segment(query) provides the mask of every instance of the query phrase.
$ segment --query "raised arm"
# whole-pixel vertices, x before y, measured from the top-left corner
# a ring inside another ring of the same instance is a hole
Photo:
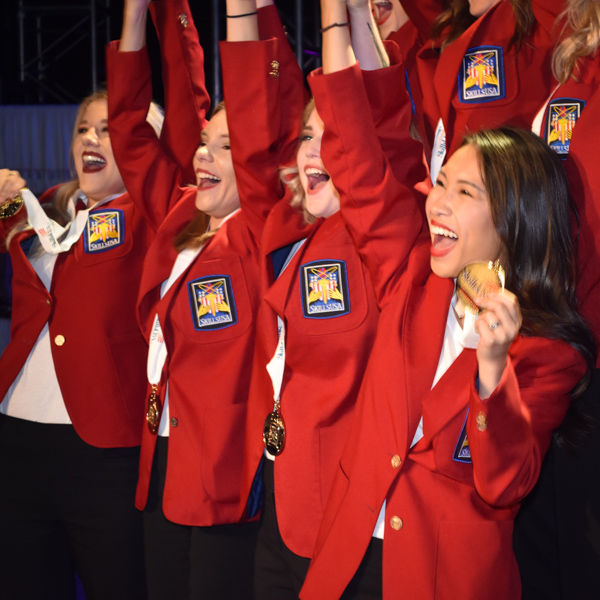
[[[150,11],[160,42],[165,108],[165,118],[161,136],[161,142],[164,148],[183,170],[185,183],[190,183],[196,180],[192,164],[193,157],[200,140],[202,130],[206,124],[206,118],[210,110],[211,100],[205,87],[204,68],[204,55],[187,0],[154,0],[149,4]]]
[[[258,42],[258,25],[255,0],[227,0],[227,16],[242,14],[249,16],[228,19],[228,41],[221,44],[221,53],[225,99],[232,153],[239,195],[244,217],[255,237],[259,238],[270,208],[282,197],[278,173],[282,127],[282,104],[286,99],[281,97],[279,49],[280,41],[276,38]]]
[[[128,191],[154,228],[158,227],[171,207],[183,193],[179,186],[195,180],[183,173],[179,163],[189,154],[190,172],[193,153],[198,144],[206,106],[203,93],[196,95],[195,91],[203,88],[203,74],[195,71],[195,67],[203,64],[202,53],[186,1],[164,2],[152,2],[162,46],[166,96],[168,101],[167,120],[160,143],[145,118],[152,98],[151,73],[149,61],[144,43],[147,0],[126,0],[123,32],[124,46],[115,41],[107,47],[107,67],[109,98],[109,125],[114,153]],[[179,131],[179,138],[175,138],[174,131]],[[198,102],[203,108],[198,110]]]
[[[342,213],[354,240],[357,248],[370,273],[381,306],[387,301],[391,284],[398,281],[409,254],[422,228],[422,218],[418,203],[424,201],[413,189],[425,172],[417,170],[411,173],[415,181],[398,181],[381,144],[361,72],[352,60],[353,53],[347,28],[337,27],[323,33],[323,74],[315,73],[309,79],[319,113],[325,124],[322,152],[325,164],[340,195]],[[401,85],[401,79],[396,77],[395,84],[387,91],[385,100],[389,105],[389,113],[398,144],[405,149],[405,160],[420,163],[422,150],[409,136],[410,106],[408,97]],[[326,21],[337,22],[342,15],[340,3],[336,0],[323,0],[323,26],[327,28]],[[387,69],[381,69],[381,73],[386,74]]]

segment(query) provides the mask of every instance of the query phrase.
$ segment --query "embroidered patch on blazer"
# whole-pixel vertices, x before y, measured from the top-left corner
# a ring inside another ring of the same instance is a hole
[[[125,238],[125,229],[124,214],[122,210],[117,209],[90,211],[84,231],[84,248],[86,253],[97,253],[106,251],[123,243]]]
[[[346,265],[344,261],[317,261],[300,266],[300,275],[303,313],[305,318],[330,318],[344,315],[350,313],[350,305],[347,278]]]
[[[194,328],[199,331],[222,329],[236,324],[238,320],[236,307],[232,289],[230,277],[225,275],[199,278],[188,283],[188,290]]]
[[[503,57],[503,48],[494,46],[481,46],[468,50],[463,59],[458,78],[459,96],[459,102],[473,104],[493,101],[505,98],[505,77]]]
[[[563,160],[566,159],[569,152],[571,139],[573,130],[586,104],[584,100],[569,98],[557,98],[552,101],[548,107],[544,132],[544,138],[546,142]]]
[[[465,418],[465,421],[454,452],[453,459],[458,462],[467,463],[472,463],[469,444],[468,437],[467,439],[466,424],[467,418]],[[468,409],[467,411],[467,416],[468,418]]]

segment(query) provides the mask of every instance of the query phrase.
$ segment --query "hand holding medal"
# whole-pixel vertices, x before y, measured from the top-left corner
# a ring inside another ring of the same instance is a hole
[[[498,384],[506,365],[509,348],[519,332],[522,322],[522,318],[518,301],[515,295],[504,288],[505,274],[498,261],[494,263],[474,263],[464,268],[459,274],[457,280],[457,295],[467,310],[478,316],[474,329],[480,337],[477,347],[477,355],[479,367],[479,394],[482,399],[489,397]]]
[[[26,186],[26,182],[17,171],[13,171],[6,169],[0,169],[0,219],[7,218],[16,213],[23,204],[23,200],[19,193],[21,189]]]

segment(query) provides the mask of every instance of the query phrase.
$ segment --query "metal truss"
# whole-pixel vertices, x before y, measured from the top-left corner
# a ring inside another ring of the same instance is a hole
[[[47,6],[36,4],[34,0],[19,0],[18,7],[20,69],[20,82],[32,81],[38,93],[40,102],[77,103],[81,99],[62,84],[57,77],[48,76],[49,67],[64,64],[68,69],[69,62],[65,57],[75,50],[81,59],[85,60],[86,71],[91,79],[89,87],[96,92],[98,84],[98,45],[110,41],[110,17],[109,12],[110,0],[88,0],[80,5],[59,5]]]

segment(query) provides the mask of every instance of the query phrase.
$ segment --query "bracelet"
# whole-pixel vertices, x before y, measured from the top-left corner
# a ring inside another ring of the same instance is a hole
[[[346,22],[342,23],[334,23],[328,26],[321,29],[320,28],[320,33],[323,33],[335,27],[346,27],[350,25],[350,23],[349,22]]]
[[[226,15],[226,18],[240,18],[249,16],[253,16],[258,14],[258,10],[253,12],[243,14],[235,15]]]

